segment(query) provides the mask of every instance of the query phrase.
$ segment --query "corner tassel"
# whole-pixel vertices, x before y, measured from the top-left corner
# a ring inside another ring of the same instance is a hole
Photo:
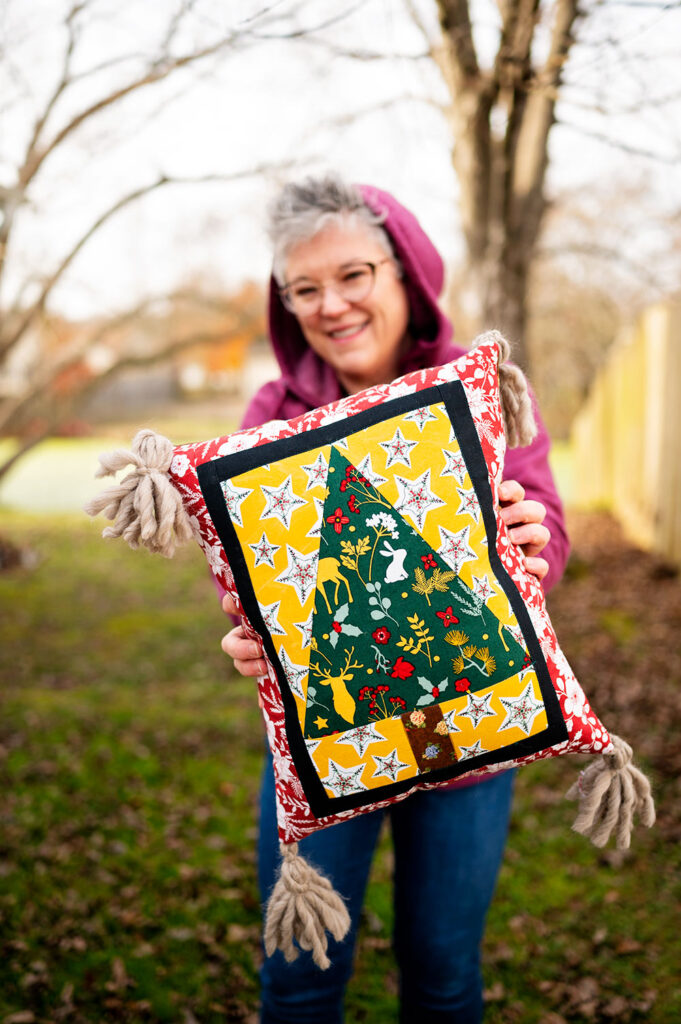
[[[507,363],[512,347],[499,331],[491,330],[477,337],[473,343],[473,349],[485,343],[496,343],[498,350],[499,385],[502,411],[506,435],[509,447],[527,446],[538,433],[527,381],[519,367]]]
[[[604,847],[614,830],[618,849],[629,848],[634,815],[638,814],[643,824],[650,828],[655,822],[655,811],[649,780],[632,762],[632,748],[618,736],[610,735],[615,750],[605,754],[586,768],[567,793],[569,799],[579,799],[579,810],[572,829],[591,839],[595,846]]]
[[[111,475],[131,464],[135,468],[121,482],[101,492],[83,508],[92,518],[101,512],[114,523],[103,531],[103,536],[109,538],[122,536],[133,549],[142,545],[167,557],[173,556],[176,543],[188,541],[192,535],[191,527],[179,493],[172,484],[168,474],[174,451],[172,443],[166,438],[150,430],[140,430],[133,440],[132,450],[118,449],[100,456],[100,467],[95,476],[99,477]]]
[[[268,956],[272,956],[277,948],[281,949],[287,961],[293,961],[298,955],[298,950],[294,944],[295,939],[302,949],[311,951],[315,963],[322,969],[329,968],[327,930],[340,942],[350,929],[350,918],[344,903],[327,878],[322,875],[298,853],[298,844],[280,844],[283,861],[278,879],[267,904],[264,935],[265,947]]]

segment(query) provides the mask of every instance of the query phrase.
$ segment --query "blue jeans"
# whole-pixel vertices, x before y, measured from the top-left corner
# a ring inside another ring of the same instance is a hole
[[[383,811],[370,812],[314,833],[300,842],[300,853],[330,878],[337,891],[344,897],[352,920],[351,930],[341,944],[329,939],[330,969],[321,971],[307,952],[288,964],[280,952],[265,960],[261,972],[262,996],[262,1024],[342,1024],[344,991],[352,971],[354,949],[367,880],[384,815],[390,817],[395,853],[395,913],[394,946],[400,973],[401,1023],[406,1024],[480,1024],[483,1008],[480,951],[486,915],[493,893],[508,830],[514,774],[511,770],[474,785],[453,789],[421,791]],[[269,757],[263,778],[259,848],[259,882],[263,902],[269,898],[279,863],[272,766]]]

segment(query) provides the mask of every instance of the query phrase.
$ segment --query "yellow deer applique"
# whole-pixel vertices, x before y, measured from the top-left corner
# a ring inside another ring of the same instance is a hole
[[[352,670],[363,667],[363,665],[352,661],[354,646],[346,654],[346,664],[339,675],[333,677],[329,668],[321,668],[316,664],[311,664],[310,668],[321,684],[331,686],[333,705],[336,713],[347,722],[353,725],[356,707],[356,702],[347,690],[346,681],[352,681],[354,674]]]
[[[332,612],[325,590],[325,583],[330,582],[335,583],[334,600],[334,605],[338,605],[338,598],[340,583],[343,582],[346,587],[348,595],[348,601],[351,603],[353,599],[349,583],[347,579],[340,571],[340,561],[333,557],[320,558],[318,563],[317,580],[318,591],[322,594],[330,615]]]

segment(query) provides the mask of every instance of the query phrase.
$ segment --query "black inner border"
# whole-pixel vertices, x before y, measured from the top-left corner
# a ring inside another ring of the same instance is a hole
[[[461,381],[453,381],[388,401],[354,415],[320,427],[212,460],[197,467],[197,474],[207,508],[225,550],[246,615],[263,639],[265,650],[278,678],[284,709],[286,732],[292,756],[312,812],[317,818],[366,805],[401,794],[422,783],[452,780],[476,768],[536,753],[568,738],[567,731],[539,642],[523,600],[496,550],[497,528],[486,462]],[[495,751],[490,751],[450,766],[374,789],[339,797],[330,797],[324,788],[308,753],[298,719],[296,703],[259,608],[243,553],[225,503],[220,483],[260,466],[329,444],[395,416],[437,403],[444,404],[456,434],[482,513],[487,536],[490,563],[497,580],[507,596],[521,629],[537,675],[547,715],[547,729]]]

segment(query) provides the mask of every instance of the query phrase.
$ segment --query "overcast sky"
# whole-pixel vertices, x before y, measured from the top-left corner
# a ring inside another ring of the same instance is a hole
[[[231,289],[246,277],[264,279],[270,269],[263,210],[279,179],[328,169],[387,188],[414,209],[452,267],[462,256],[448,128],[436,103],[445,99],[444,87],[429,60],[419,58],[425,44],[401,0],[307,0],[199,0],[178,37],[178,46],[193,46],[233,28],[241,31],[240,43],[200,70],[183,72],[161,86],[142,90],[93,120],[47,161],[37,180],[32,205],[23,211],[10,261],[15,270],[8,283],[12,291],[26,275],[42,273],[114,199],[164,173],[186,177],[238,173],[253,167],[297,160],[297,167],[225,183],[167,186],[113,219],[79,256],[55,296],[56,307],[72,316],[83,316],[128,306],[142,296],[191,280]],[[565,124],[552,132],[550,188],[555,192],[571,189],[586,195],[600,182],[644,175],[650,205],[681,209],[681,108],[678,102],[640,106],[641,101],[680,93],[681,5],[640,0],[609,5],[579,31],[589,45],[575,49],[566,76],[571,84],[558,111]],[[10,186],[28,132],[59,73],[65,41],[62,0],[6,0],[0,7],[0,36],[6,40],[0,70],[0,185]],[[180,5],[164,0],[143,4],[126,0],[90,0],[73,63],[81,73],[106,61],[107,67],[73,87],[54,109],[50,123],[56,131],[72,113],[123,81],[156,52],[168,14]],[[471,0],[482,59],[493,52],[498,18],[492,0]],[[309,28],[329,23],[310,40],[275,39],[292,28],[285,15],[297,7],[299,24]],[[388,60],[351,60],[333,55],[335,47],[405,56]],[[647,159],[605,144],[604,134],[662,158]],[[435,23],[432,0],[417,0],[427,25]],[[594,104],[623,112],[616,118],[592,110]]]

